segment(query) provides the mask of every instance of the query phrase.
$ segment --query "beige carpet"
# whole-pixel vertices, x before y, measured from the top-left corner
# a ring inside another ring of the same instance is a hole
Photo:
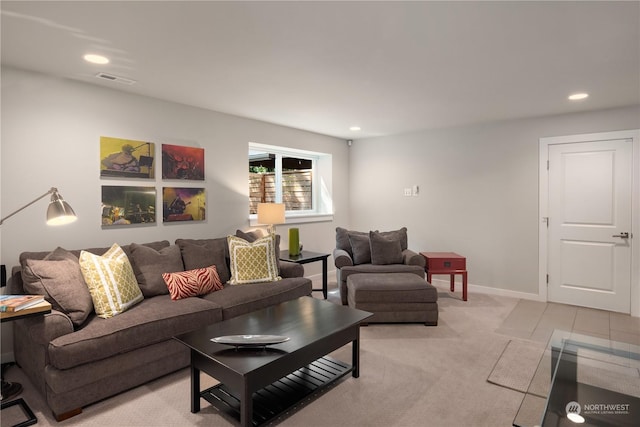
[[[437,328],[414,324],[392,325],[372,325],[361,328],[361,376],[357,379],[347,377],[323,394],[308,400],[303,407],[293,410],[274,423],[283,426],[378,426],[382,427],[399,426],[473,426],[510,427],[524,398],[522,393],[489,383],[487,379],[509,343],[509,338],[495,332],[519,301],[511,298],[471,293],[468,302],[462,302],[457,294],[452,295],[445,289],[439,289],[440,320]],[[203,399],[201,413],[191,414],[189,408],[189,371],[185,369],[85,408],[82,414],[61,423],[54,422],[42,398],[16,366],[6,372],[8,380],[22,382],[25,388],[23,395],[38,417],[37,427],[100,426],[228,426],[237,424],[221,415]],[[330,354],[338,359],[350,361],[351,349],[348,345]],[[2,413],[2,426],[11,425],[8,414]],[[334,302],[337,296],[334,292],[329,298]]]

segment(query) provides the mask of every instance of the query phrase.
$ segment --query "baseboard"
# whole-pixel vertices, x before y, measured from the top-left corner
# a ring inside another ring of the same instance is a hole
[[[520,299],[539,301],[546,302],[539,295],[499,288],[496,288],[472,284],[468,283],[468,292],[472,292],[493,295],[509,297]],[[447,279],[437,279],[432,277],[432,284],[449,288],[451,282]],[[456,291],[461,291],[461,283],[456,282]]]

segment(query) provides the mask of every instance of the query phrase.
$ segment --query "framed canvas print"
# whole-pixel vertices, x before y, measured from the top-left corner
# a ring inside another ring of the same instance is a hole
[[[163,222],[190,221],[204,221],[206,218],[206,200],[204,188],[189,188],[163,187]]]
[[[181,146],[162,144],[162,179],[169,179],[192,180],[205,180],[204,149],[202,148]]]
[[[101,222],[102,226],[125,226],[135,224],[147,224],[156,223],[156,187],[128,186],[102,186],[101,211]]]
[[[133,140],[101,136],[100,139],[100,171],[101,177],[142,178],[155,178],[154,167],[155,143]]]

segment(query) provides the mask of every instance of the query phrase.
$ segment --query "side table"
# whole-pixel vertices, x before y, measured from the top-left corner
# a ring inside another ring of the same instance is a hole
[[[466,258],[458,254],[451,252],[419,252],[426,260],[427,281],[431,282],[432,275],[437,274],[445,274],[450,275],[450,288],[451,292],[455,292],[455,274],[462,274],[462,297],[463,301],[467,301],[467,281]]]
[[[313,289],[313,291],[322,291],[325,300],[327,299],[328,289],[327,264],[327,260],[330,254],[326,253],[321,253],[304,250],[301,251],[299,255],[291,256],[288,250],[284,250],[280,252],[280,260],[285,261],[294,262],[300,264],[304,264],[313,262],[322,261],[322,274],[323,276],[322,289]]]
[[[2,402],[0,406],[0,410],[13,406],[18,405],[28,419],[14,426],[15,427],[26,427],[37,423],[37,418],[31,409],[23,398],[20,398],[5,402],[4,397],[5,390],[13,390],[17,389],[21,391],[23,387],[18,383],[12,383],[4,381],[4,375],[2,375]],[[15,312],[0,312],[0,322],[6,322],[21,319],[28,317],[43,315],[51,312],[51,304],[45,301],[40,303],[26,309]],[[1,372],[4,373],[4,368]]]

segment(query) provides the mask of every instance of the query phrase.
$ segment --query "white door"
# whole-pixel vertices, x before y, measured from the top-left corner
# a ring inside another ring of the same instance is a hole
[[[582,142],[548,145],[548,204],[548,300],[556,302],[626,313],[630,313],[631,283],[632,154],[632,139],[619,139],[588,142]]]

